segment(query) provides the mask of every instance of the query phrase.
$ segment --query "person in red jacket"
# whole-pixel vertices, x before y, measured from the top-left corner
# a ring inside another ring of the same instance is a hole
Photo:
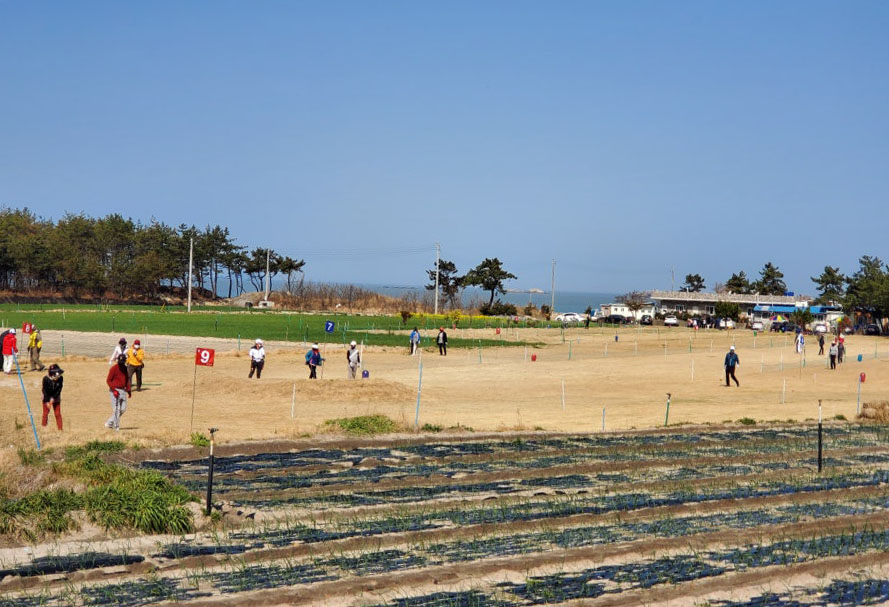
[[[10,329],[8,333],[3,340],[2,344],[3,366],[3,372],[7,374],[12,374],[12,370],[15,365],[15,357],[18,351],[16,345],[16,335],[15,329]]]
[[[131,396],[131,385],[126,365],[126,355],[122,354],[118,356],[117,364],[112,366],[109,370],[106,381],[110,392],[112,411],[111,417],[106,421],[105,426],[119,432],[120,426],[120,420],[127,407],[127,397]]]

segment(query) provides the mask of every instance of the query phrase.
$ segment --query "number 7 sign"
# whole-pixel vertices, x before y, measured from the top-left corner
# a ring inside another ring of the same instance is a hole
[[[214,364],[215,350],[207,348],[196,348],[195,365],[200,366],[213,366]]]

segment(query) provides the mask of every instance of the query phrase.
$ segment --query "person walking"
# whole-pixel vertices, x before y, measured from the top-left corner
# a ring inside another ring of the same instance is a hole
[[[121,337],[110,358],[109,359],[109,365],[113,365],[117,364],[118,358],[122,355],[126,356],[127,346],[127,341],[125,337]]]
[[[40,353],[43,345],[41,332],[34,325],[30,334],[27,350],[29,354],[30,370],[32,371],[37,370],[42,371],[46,366],[40,361]]]
[[[796,351],[799,355],[804,350],[805,341],[803,333],[800,331],[796,333],[795,342]]]
[[[824,348],[825,340],[824,335],[823,333],[819,333],[818,339],[819,349],[818,355],[824,355]]]
[[[357,376],[357,371],[361,361],[360,351],[358,350],[356,341],[351,341],[349,350],[346,353],[348,368],[348,377],[354,380]]]
[[[136,391],[141,391],[142,379],[142,375],[144,367],[144,349],[141,348],[140,340],[136,338],[131,348],[126,351],[127,362],[127,371],[129,380],[132,386],[132,379],[135,374],[136,377]]]
[[[436,342],[438,345],[440,355],[447,356],[447,347],[448,337],[443,327],[440,327],[439,333],[437,337]]]
[[[413,331],[410,334],[410,352],[411,356],[416,355],[418,348],[420,340],[420,335],[417,327],[414,327]]]
[[[16,355],[18,353],[16,341],[16,330],[13,328],[8,331],[2,342],[2,349],[1,349],[3,357],[3,372],[9,375],[13,374],[12,370],[15,366]]]
[[[837,360],[838,364],[842,364],[844,362],[845,350],[845,338],[841,333],[838,338],[837,349],[838,347]]]
[[[839,348],[836,340],[833,340],[829,348],[830,369],[835,370],[836,368]]]
[[[61,394],[63,386],[63,370],[56,364],[51,364],[48,369],[47,374],[43,379],[42,386],[42,405],[43,409],[42,422],[42,426],[46,427],[48,422],[48,417],[51,405],[59,432],[63,429],[63,425],[60,407],[61,407]]]
[[[263,368],[266,355],[264,348],[262,339],[256,339],[252,348],[250,349],[249,354],[251,361],[251,365],[248,378],[252,378],[255,371],[256,373],[256,378],[260,379]]]
[[[318,344],[313,344],[311,350],[307,352],[305,359],[305,363],[310,369],[309,379],[317,379],[317,367],[323,364],[323,360],[320,353]]]
[[[734,380],[737,386],[739,387],[739,382],[735,375],[735,369],[739,364],[739,358],[735,351],[735,347],[733,344],[727,354],[726,354],[724,363],[726,387],[730,387],[730,378]]]
[[[131,385],[127,370],[126,362],[127,358],[125,354],[120,354],[116,364],[110,368],[106,380],[109,389],[112,409],[112,416],[105,422],[105,426],[119,432],[120,426],[120,420],[127,408],[127,398],[131,396]]]

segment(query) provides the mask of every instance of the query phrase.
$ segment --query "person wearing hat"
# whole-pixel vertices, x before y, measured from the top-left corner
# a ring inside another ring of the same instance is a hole
[[[110,358],[109,359],[109,365],[115,365],[121,355],[126,355],[127,345],[127,341],[125,337],[121,337]]]
[[[105,424],[106,427],[119,431],[120,427],[120,419],[127,408],[127,398],[131,396],[131,385],[127,371],[126,362],[127,358],[125,354],[120,354],[115,365],[110,368],[106,380],[110,394],[112,410],[112,414]]]
[[[357,370],[360,365],[361,360],[360,351],[358,350],[356,341],[351,341],[349,350],[346,352],[348,367],[348,377],[351,379],[355,379],[357,375]]]
[[[318,366],[323,365],[323,359],[320,353],[318,344],[314,343],[309,353],[308,351],[305,358],[305,364],[310,367],[310,372],[309,379],[317,379],[316,371]]]
[[[37,327],[33,326],[29,337],[28,348],[30,367],[30,371],[38,370],[42,371],[46,366],[40,361],[40,353],[42,349],[42,337],[41,333]]]
[[[7,333],[2,342],[2,347],[3,363],[3,372],[7,374],[13,374],[12,370],[15,365],[16,356],[18,351],[16,345],[16,331],[13,327]]]
[[[447,346],[448,338],[446,333],[443,327],[440,327],[439,333],[436,339],[436,343],[438,344],[440,355],[447,356]]]
[[[51,364],[48,369],[47,374],[43,379],[42,386],[42,403],[43,409],[42,422],[42,426],[47,426],[49,412],[51,403],[58,430],[63,430],[63,425],[60,407],[61,405],[61,394],[63,386],[63,371],[58,364]]]
[[[255,371],[256,373],[256,378],[260,379],[264,364],[266,354],[263,345],[262,339],[256,339],[252,348],[250,349],[249,354],[251,361],[251,367],[247,378],[252,378]]]
[[[132,385],[132,379],[135,373],[136,379],[136,391],[141,391],[142,379],[142,374],[144,367],[144,350],[141,346],[140,339],[135,339],[132,348],[127,350],[126,354],[127,360],[127,371],[129,379]]]
[[[735,369],[739,364],[739,358],[735,351],[735,346],[732,345],[725,357],[724,365],[726,386],[730,387],[730,378],[734,380],[737,386],[739,387],[739,383],[735,375]]]

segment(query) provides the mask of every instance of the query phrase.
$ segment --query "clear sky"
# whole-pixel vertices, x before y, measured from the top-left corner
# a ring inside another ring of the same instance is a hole
[[[616,292],[669,287],[671,265],[680,284],[686,273],[701,273],[710,287],[742,269],[754,278],[767,260],[779,265],[795,292],[815,292],[809,278],[829,263],[851,273],[864,253],[889,258],[885,228],[889,183],[889,1],[678,2],[645,1],[251,2],[0,1],[0,204],[56,219],[68,212],[100,216],[114,211],[144,221],[227,225],[242,245],[265,246],[306,261],[308,279],[410,285],[424,283],[436,240],[461,272],[494,255],[519,277],[513,288],[549,288],[551,259],[557,259],[557,289]]]

